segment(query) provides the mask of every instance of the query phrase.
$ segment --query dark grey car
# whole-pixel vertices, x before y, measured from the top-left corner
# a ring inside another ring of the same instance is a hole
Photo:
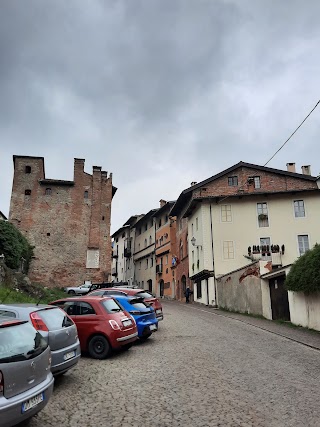
[[[30,418],[44,408],[52,394],[54,380],[50,369],[51,359],[51,354],[50,349],[47,343],[39,333],[34,329],[30,323],[25,321],[0,318],[0,423],[1,427],[10,427],[23,422]]]
[[[52,358],[52,363],[51,370],[54,375],[59,375],[64,373],[68,370],[76,365],[81,355],[79,339],[76,326],[70,317],[68,317],[64,311],[57,307],[47,305],[27,304],[0,304],[0,318],[4,316],[12,318],[17,318],[29,321],[39,332],[50,346]]]

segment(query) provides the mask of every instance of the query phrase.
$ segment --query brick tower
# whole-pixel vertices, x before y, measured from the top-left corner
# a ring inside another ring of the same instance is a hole
[[[108,280],[111,272],[111,247],[110,232],[111,204],[113,196],[117,189],[112,186],[112,174],[102,171],[100,167],[94,165],[92,176],[84,171],[85,159],[74,159],[74,181],[50,179],[45,178],[44,157],[13,156],[14,168],[13,184],[10,207],[9,220],[25,234],[31,244],[35,246],[35,255],[30,267],[29,276],[32,281],[41,283],[47,286],[74,286],[82,283],[86,280],[99,282]]]

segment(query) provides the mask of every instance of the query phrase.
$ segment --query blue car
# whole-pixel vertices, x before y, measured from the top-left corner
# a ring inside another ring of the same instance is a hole
[[[138,336],[140,340],[145,340],[150,337],[152,333],[158,329],[158,321],[154,309],[146,303],[144,302],[143,298],[139,298],[131,296],[117,295],[111,295],[123,308],[126,311],[133,317],[136,323],[138,331]]]

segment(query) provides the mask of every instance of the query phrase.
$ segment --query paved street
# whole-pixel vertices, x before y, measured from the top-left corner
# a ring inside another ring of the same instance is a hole
[[[31,422],[30,426],[37,427],[55,426],[86,427],[110,426],[114,427],[189,426],[320,426],[319,386],[320,382],[320,355],[319,351],[241,321],[222,315],[216,315],[212,309],[203,310],[198,306],[189,306],[173,302],[164,302],[165,320],[161,322],[159,331],[146,343],[136,345],[130,350],[103,361],[96,361],[84,356],[77,368],[56,381],[54,395],[47,407]],[[288,328],[277,325],[284,330]]]

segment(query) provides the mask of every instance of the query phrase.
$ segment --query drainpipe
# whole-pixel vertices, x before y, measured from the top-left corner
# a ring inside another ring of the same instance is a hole
[[[214,250],[213,233],[212,214],[212,207],[210,202],[210,219],[211,237],[212,255],[213,270],[214,284],[215,301],[214,308],[216,308],[218,307],[217,300],[217,295],[216,280],[214,264]],[[209,294],[208,296],[208,302],[209,300]]]

